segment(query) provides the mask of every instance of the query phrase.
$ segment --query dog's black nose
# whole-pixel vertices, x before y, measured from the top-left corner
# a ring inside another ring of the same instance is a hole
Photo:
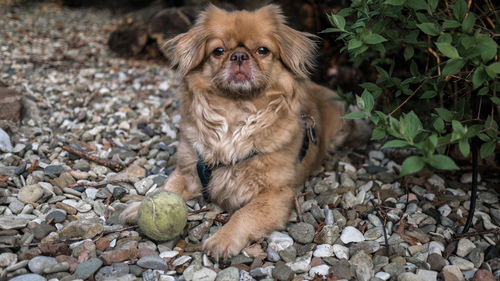
[[[249,55],[247,53],[240,51],[238,51],[231,54],[230,59],[231,61],[235,61],[240,67],[244,60],[248,60],[249,59]]]

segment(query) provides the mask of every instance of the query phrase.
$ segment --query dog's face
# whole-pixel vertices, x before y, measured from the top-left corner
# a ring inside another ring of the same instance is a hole
[[[212,88],[231,97],[246,98],[257,95],[270,86],[274,80],[279,79],[280,73],[286,72],[296,77],[305,78],[313,65],[316,47],[315,43],[310,39],[311,35],[294,30],[286,25],[280,9],[274,5],[269,5],[253,12],[244,11],[230,12],[211,6],[202,14],[193,28],[186,33],[179,35],[165,43],[164,48],[172,63],[183,76],[195,72],[202,75],[210,83]]]

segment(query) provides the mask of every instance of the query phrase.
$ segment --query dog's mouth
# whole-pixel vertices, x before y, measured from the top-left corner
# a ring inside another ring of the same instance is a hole
[[[251,81],[251,80],[250,76],[246,73],[242,71],[237,71],[237,72],[233,74],[231,78],[231,82],[239,83],[243,83]]]

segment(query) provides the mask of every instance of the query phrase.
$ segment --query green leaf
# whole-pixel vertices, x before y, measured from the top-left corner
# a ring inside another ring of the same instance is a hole
[[[456,120],[452,120],[452,126],[453,130],[452,134],[451,141],[455,141],[462,138],[465,135],[466,131],[466,130],[460,122]]]
[[[414,60],[412,60],[410,64],[410,73],[411,73],[413,77],[418,77],[420,74],[418,70],[418,66]]]
[[[480,157],[483,159],[489,157],[494,151],[496,146],[496,142],[494,141],[490,142],[488,142],[481,145],[480,152]]]
[[[483,67],[477,67],[472,76],[473,89],[476,89],[483,85],[486,79],[486,72],[485,72]]]
[[[378,140],[383,139],[386,135],[386,133],[384,129],[379,127],[376,127],[373,131],[372,133],[371,140]]]
[[[458,53],[457,49],[454,47],[449,43],[435,43],[435,44],[440,52],[444,54],[446,56],[450,58],[460,58],[460,56]]]
[[[329,18],[331,23],[335,26],[342,30],[346,29],[345,28],[345,20],[343,16],[336,14],[331,14]]]
[[[463,32],[468,33],[472,33],[474,24],[475,24],[476,19],[474,14],[473,13],[469,13],[464,19],[462,23],[462,28]]]
[[[364,90],[361,97],[363,101],[364,105],[363,111],[367,113],[371,112],[372,108],[373,110],[374,103],[374,99],[372,95],[366,90]]]
[[[457,0],[455,4],[452,8],[455,18],[460,22],[463,20],[466,14],[467,10],[467,5],[465,1],[463,0]]]
[[[483,87],[478,91],[478,95],[480,96],[488,94],[489,90],[489,88],[487,87]]]
[[[460,58],[457,58],[453,59],[449,59],[442,71],[442,75],[446,76],[455,74],[456,73],[460,71],[465,64],[465,60],[464,60]]]
[[[417,26],[420,30],[426,34],[433,36],[435,36],[439,35],[440,31],[440,27],[433,23],[427,22],[425,23],[417,24]]]
[[[337,28],[327,28],[323,30],[318,33],[331,33],[335,32],[339,32],[343,31]]]
[[[470,152],[470,145],[467,138],[466,140],[465,138],[459,141],[459,149],[462,154],[464,157],[468,157],[468,156]]]
[[[406,0],[387,0],[383,3],[386,4],[396,6],[400,6],[404,4],[405,4]]]
[[[498,106],[500,106],[500,98],[496,97],[490,97],[491,101],[497,105]]]
[[[454,20],[445,20],[442,25],[442,28],[445,29],[452,29],[456,28],[460,26],[460,23],[458,21]]]
[[[444,108],[435,108],[435,109],[438,114],[444,121],[451,122],[453,118],[453,113],[450,111]]]
[[[342,118],[347,119],[357,119],[366,117],[366,114],[363,112],[352,112],[350,113],[349,113],[343,116]]]
[[[422,125],[421,122],[418,117],[414,112],[415,111],[410,111],[410,113],[404,115],[401,121],[400,122],[400,132],[403,136],[408,142],[412,143],[414,139],[417,135],[422,129]]]
[[[428,0],[429,7],[431,10],[431,12],[434,12],[438,5],[438,0]]]
[[[423,158],[419,156],[411,156],[403,161],[401,169],[400,176],[404,176],[410,174],[418,172],[424,168],[425,164],[425,162]]]
[[[414,48],[410,45],[409,45],[405,48],[404,53],[404,59],[407,61],[413,57],[414,53]]]
[[[435,128],[437,132],[442,133],[444,132],[444,128],[445,128],[443,119],[441,118],[436,118],[433,123],[433,127]]]
[[[500,62],[495,62],[487,66],[487,70],[488,69],[493,72],[497,74],[500,74]]]
[[[378,44],[387,41],[384,37],[378,34],[374,33],[370,34],[369,34],[363,37],[363,41],[368,44]]]
[[[434,90],[427,90],[429,91],[425,91],[420,97],[422,99],[429,99],[435,97],[437,94],[438,93]]]
[[[387,141],[381,148],[381,149],[388,148],[398,148],[402,147],[409,146],[409,143],[405,141],[401,140],[390,140],[392,141]]]
[[[495,57],[497,53],[498,45],[492,38],[486,37],[477,45],[477,47],[481,52],[481,57],[483,61],[483,62],[487,62]]]
[[[358,40],[360,39],[354,38],[350,40],[349,40],[347,48],[349,49],[347,50],[352,50],[358,48],[362,45],[362,41]]]
[[[437,154],[436,155],[432,155],[430,159],[429,158],[429,163],[433,168],[445,170],[458,170],[459,168],[451,158],[445,155]]]
[[[407,0],[407,5],[411,8],[415,10],[427,10],[428,6],[426,2],[422,0]]]

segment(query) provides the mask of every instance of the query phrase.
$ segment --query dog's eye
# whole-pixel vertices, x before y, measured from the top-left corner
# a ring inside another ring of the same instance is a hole
[[[224,49],[221,47],[217,47],[219,48],[215,48],[213,51],[213,55],[216,57],[219,57],[223,55],[224,53]]]
[[[269,53],[269,49],[268,49],[265,47],[259,47],[256,52],[258,53],[256,54],[263,55],[267,55]]]

